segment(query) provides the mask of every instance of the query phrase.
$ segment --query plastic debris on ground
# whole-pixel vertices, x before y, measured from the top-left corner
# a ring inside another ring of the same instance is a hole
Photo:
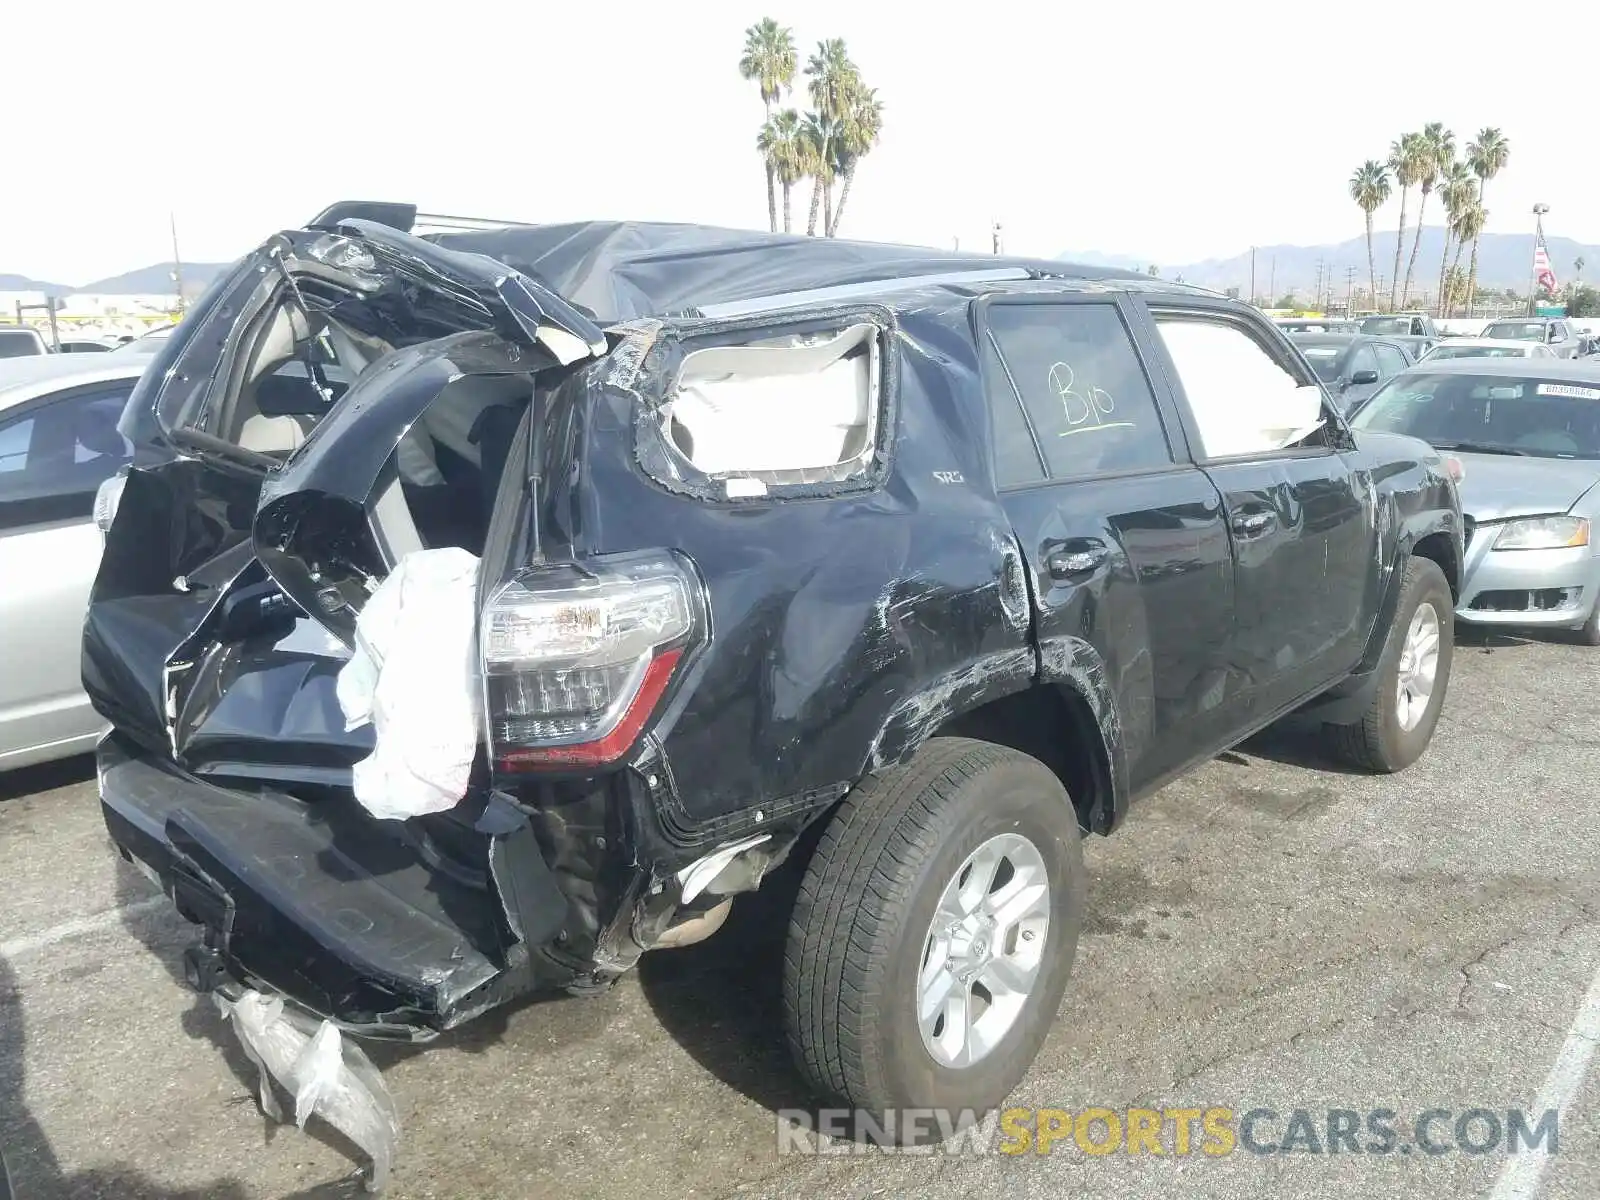
[[[337,1027],[286,1007],[282,999],[246,989],[235,1001],[213,992],[217,1007],[231,1024],[259,1074],[259,1100],[264,1114],[276,1122],[285,1120],[270,1083],[274,1079],[294,1097],[294,1123],[303,1130],[313,1114],[342,1133],[370,1157],[373,1167],[366,1190],[377,1193],[385,1187],[398,1145],[400,1129],[395,1103],[376,1067],[359,1047],[343,1038]]]
[[[355,652],[337,676],[336,693],[349,730],[372,723],[376,741],[374,752],[353,767],[354,796],[375,818],[401,819],[449,810],[465,796],[479,740],[481,720],[476,643],[478,557],[460,548],[446,547],[409,553],[370,596],[357,621]]]

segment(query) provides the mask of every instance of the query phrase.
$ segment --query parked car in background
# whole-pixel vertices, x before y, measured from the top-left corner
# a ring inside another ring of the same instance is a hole
[[[83,679],[115,730],[99,747],[99,788],[111,837],[160,881],[197,930],[185,971],[227,1005],[281,998],[359,1035],[426,1038],[534,990],[600,991],[650,952],[713,936],[733,903],[788,857],[805,882],[782,921],[789,945],[781,986],[788,1038],[810,1087],[884,1119],[909,1106],[990,1109],[1015,1087],[1056,1022],[1085,914],[1081,829],[1110,834],[1133,801],[1290,711],[1327,725],[1330,747],[1361,770],[1400,771],[1425,753],[1445,701],[1461,543],[1459,505],[1446,458],[1415,438],[1353,435],[1302,358],[1255,308],[1199,289],[1102,268],[686,226],[602,222],[415,237],[346,208],[273,238],[224,274],[154,359],[125,415],[138,458],[122,484],[84,632]],[[378,730],[340,710],[362,688],[370,634],[409,611],[429,636],[374,637],[401,657],[466,646],[396,676]],[[439,803],[373,819],[406,799],[371,762],[432,747],[461,769]],[[413,568],[450,563],[448,603]]]
[[[1587,645],[1600,645],[1600,450],[1600,365],[1529,357],[1424,362],[1387,384],[1351,421],[1358,431],[1403,433],[1458,457],[1464,468],[1460,487],[1467,539],[1465,564],[1456,612],[1457,619],[1474,624],[1578,629]]]
[[[0,325],[0,359],[43,356],[50,353],[49,345],[41,334],[31,327],[23,325]]]
[[[1416,335],[1385,335],[1385,340],[1401,346],[1407,351],[1412,361],[1416,361],[1440,342],[1439,338]]]
[[[127,355],[148,356],[155,354],[165,345],[175,326],[168,325],[156,328],[126,342],[115,348],[115,353]]]
[[[1542,343],[1489,338],[1463,338],[1448,338],[1438,343],[1417,361],[1422,362],[1435,362],[1456,359],[1534,358],[1549,359],[1556,357],[1551,349]]]
[[[56,348],[56,352],[64,354],[81,353],[104,353],[114,349],[113,345],[105,341],[89,338],[65,338],[60,340],[59,344]]]
[[[1436,341],[1442,336],[1430,315],[1422,312],[1404,312],[1400,313],[1370,315],[1360,319],[1359,326],[1362,333],[1377,336],[1397,335],[1427,338]]]
[[[1496,340],[1510,340],[1545,345],[1557,358],[1578,358],[1585,352],[1583,340],[1567,320],[1559,318],[1520,318],[1493,321],[1484,326],[1481,338]]]
[[[101,535],[92,517],[98,487],[130,461],[131,448],[116,427],[144,362],[42,354],[28,359],[0,362],[0,665],[0,771],[90,750],[104,726],[84,695],[80,681],[81,632],[88,595],[100,559]]]
[[[1412,365],[1413,356],[1399,341],[1358,334],[1292,334],[1290,339],[1306,358],[1337,402],[1342,412],[1351,412],[1384,383]]]
[[[1272,322],[1286,333],[1350,333],[1359,332],[1359,324],[1352,320],[1336,318],[1275,317]]]

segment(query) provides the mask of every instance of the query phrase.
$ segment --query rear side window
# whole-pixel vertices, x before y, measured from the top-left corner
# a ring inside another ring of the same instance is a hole
[[[988,403],[992,414],[993,434],[993,452],[997,484],[1002,487],[1039,483],[1047,478],[1040,451],[1023,410],[1021,398],[1008,380],[992,335],[986,334],[983,340]]]
[[[1162,467],[1173,461],[1152,389],[1130,335],[1114,303],[993,304],[987,311],[987,335],[1000,373],[987,381],[995,414],[997,465],[1001,485],[1036,481],[1037,465],[1029,478],[1026,455],[1004,393],[1009,388],[1025,415],[1050,478],[1059,480],[1095,474]]]
[[[97,487],[131,460],[131,446],[116,428],[132,387],[132,382],[103,385],[63,395],[0,422],[0,528],[13,528],[42,521],[89,515]]]
[[[1378,357],[1380,375],[1385,378],[1397,374],[1406,369],[1408,364],[1404,354],[1396,347],[1384,344],[1379,344],[1373,347]]]

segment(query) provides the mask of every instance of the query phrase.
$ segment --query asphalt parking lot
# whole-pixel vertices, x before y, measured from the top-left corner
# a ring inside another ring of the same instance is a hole
[[[1582,1071],[1599,1028],[1585,1006],[1600,960],[1600,653],[1570,643],[1464,637],[1442,725],[1429,756],[1409,773],[1384,779],[1336,773],[1300,738],[1274,734],[1213,762],[1140,806],[1117,837],[1089,842],[1091,919],[1057,1028],[1014,1102],[1079,1111],[1089,1106],[1269,1108],[1286,1116],[1254,1134],[1259,1143],[1282,1138],[1290,1111],[1394,1109],[1402,1128],[1425,1109],[1535,1109],[1565,1098],[1557,1154],[1371,1152],[1090,1157],[1065,1139],[1050,1156],[778,1155],[775,1110],[805,1104],[776,1026],[771,950],[748,938],[658,954],[608,996],[534,1003],[488,1017],[425,1050],[375,1053],[400,1106],[405,1132],[390,1190],[393,1197],[498,1196],[1015,1196],[1356,1197],[1533,1196],[1587,1200],[1600,1194],[1600,1061]],[[186,931],[144,880],[113,857],[98,814],[91,769],[82,763],[0,781],[0,1137],[22,1200],[48,1196],[303,1197],[356,1194],[339,1139],[267,1126],[254,1104],[254,1074],[214,1013],[179,982]],[[1500,1181],[1517,1161],[1528,1174]]]

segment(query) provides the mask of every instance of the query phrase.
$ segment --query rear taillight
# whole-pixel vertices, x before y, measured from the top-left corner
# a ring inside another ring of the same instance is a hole
[[[632,746],[656,710],[684,654],[704,636],[704,598],[696,575],[670,555],[535,568],[502,586],[489,601],[480,627],[489,754],[497,769],[511,771],[549,766],[601,766],[617,760]]]

